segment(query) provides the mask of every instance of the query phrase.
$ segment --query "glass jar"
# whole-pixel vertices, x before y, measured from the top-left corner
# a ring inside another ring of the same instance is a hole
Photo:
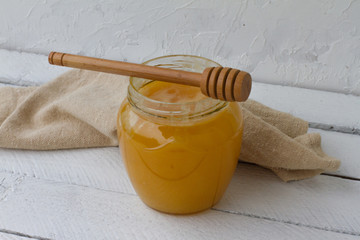
[[[151,99],[142,93],[142,88],[149,86],[157,81],[136,78],[130,78],[127,100],[126,98],[120,108],[117,122],[119,145],[128,174],[135,190],[145,204],[158,211],[175,214],[185,214],[197,212],[210,208],[218,202],[224,193],[231,179],[237,164],[241,146],[243,127],[243,117],[238,104],[226,102],[206,97],[195,101],[188,101],[168,102]],[[198,72],[202,72],[206,67],[221,66],[210,60],[200,57],[185,55],[175,55],[156,58],[143,63],[149,65]]]

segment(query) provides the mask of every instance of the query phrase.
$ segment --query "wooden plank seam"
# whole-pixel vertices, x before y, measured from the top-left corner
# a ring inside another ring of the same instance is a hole
[[[51,240],[53,239],[38,236],[30,235],[15,231],[4,229],[0,229],[0,232],[3,233],[11,235],[13,235],[26,238],[30,239],[45,240]]]
[[[212,210],[227,213],[255,218],[260,219],[272,221],[282,223],[289,224],[297,226],[320,230],[338,233],[350,235],[355,236],[360,236],[360,232],[356,232],[338,229],[333,228],[321,227],[305,224],[288,220],[284,220],[271,217],[261,216],[254,214],[247,213],[243,212],[234,211],[221,209],[216,208],[212,208]]]

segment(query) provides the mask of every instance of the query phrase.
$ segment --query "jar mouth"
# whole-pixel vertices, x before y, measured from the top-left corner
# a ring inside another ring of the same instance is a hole
[[[151,64],[159,60],[169,59],[181,57],[186,59],[187,58],[192,59],[196,59],[201,60],[205,62],[209,65],[212,65],[217,67],[221,67],[222,66],[218,63],[212,60],[208,59],[204,57],[194,55],[182,54],[176,54],[172,55],[166,55],[150,59],[142,63],[142,64],[147,65],[156,66],[160,66],[161,64],[152,65],[154,64]],[[166,64],[163,66],[169,65],[169,64],[170,63]],[[206,66],[209,67],[211,66]],[[187,70],[190,71],[192,70]]]
[[[204,116],[220,110],[226,106],[227,102],[207,97],[199,100],[177,103],[160,101],[148,97],[142,94],[139,90],[146,85],[155,81],[141,78],[130,77],[130,83],[128,89],[128,101],[134,108],[142,112],[156,117],[176,120],[191,119]],[[202,72],[206,67],[221,66],[221,65],[211,60],[202,57],[191,55],[167,55],[145,61],[143,64],[148,65],[182,70],[196,72]]]

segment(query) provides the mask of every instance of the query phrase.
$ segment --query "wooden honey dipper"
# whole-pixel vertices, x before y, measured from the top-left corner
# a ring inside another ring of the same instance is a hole
[[[249,73],[235,69],[224,67],[213,67],[207,68],[201,73],[191,72],[172,69],[125,62],[102,59],[56,52],[50,52],[48,59],[50,64],[97,71],[116,74],[155,80],[181,84],[200,87],[203,94],[213,98],[228,101],[237,101],[241,102],[247,100],[251,90],[252,80]]]

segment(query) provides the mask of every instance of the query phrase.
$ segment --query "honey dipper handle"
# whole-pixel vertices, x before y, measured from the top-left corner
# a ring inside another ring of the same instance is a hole
[[[50,64],[69,67],[103,72],[136,77],[168,82],[176,83],[193,86],[200,86],[201,77],[201,73],[182,71],[167,68],[163,68],[132,63],[102,59],[56,52],[51,52],[48,59]]]
[[[159,67],[103,59],[69,54],[54,52],[49,53],[49,63],[55,65],[91,70],[129,76],[168,82],[200,87],[203,94],[213,98],[228,101],[237,101],[241,102],[247,100],[251,91],[252,79],[249,73],[235,69],[230,68],[216,67],[206,68],[202,73],[198,73]]]

